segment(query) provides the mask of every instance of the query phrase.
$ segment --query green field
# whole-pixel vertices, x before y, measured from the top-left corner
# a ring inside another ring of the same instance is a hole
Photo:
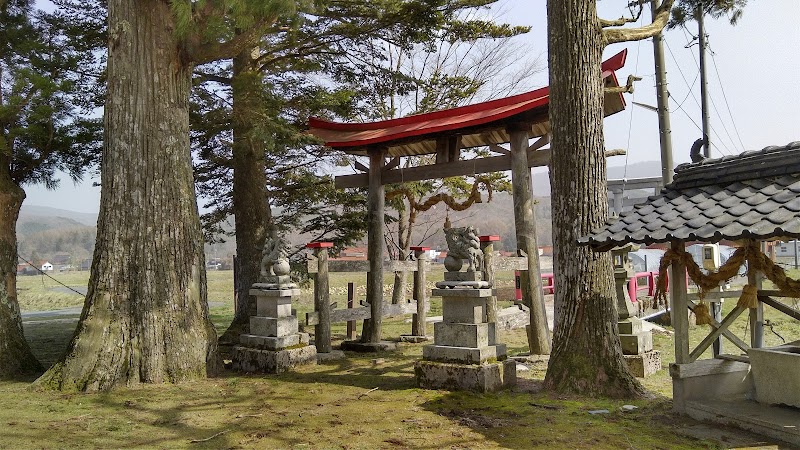
[[[655,398],[631,401],[554,396],[539,390],[547,366],[543,363],[528,364],[529,371],[519,371],[520,383],[513,391],[491,394],[420,390],[414,384],[413,362],[421,357],[422,344],[402,344],[398,352],[378,355],[349,354],[345,360],[300,369],[284,375],[254,376],[225,372],[221,377],[178,385],[144,386],[118,389],[110,393],[70,394],[31,391],[27,380],[0,382],[4,408],[0,408],[0,448],[291,448],[301,449],[502,448],[625,448],[654,449],[727,448],[742,438],[745,446],[759,441],[728,430],[713,429],[723,440],[697,439],[697,422],[671,415],[671,385],[666,369],[642,381]],[[75,317],[26,321],[25,333],[38,357],[47,365],[59,357],[74,329]],[[20,301],[24,310],[62,308],[82,305],[82,296],[52,291],[57,282],[39,277],[19,277]],[[208,279],[211,318],[222,333],[232,318],[232,272],[210,271]],[[765,313],[778,333],[788,340],[800,338],[795,322],[767,308]],[[331,279],[332,300],[343,306],[346,302],[347,281],[357,282],[363,299],[363,278],[337,275]],[[499,334],[512,355],[526,351],[525,335],[520,329]],[[385,319],[384,336],[389,339],[411,331],[407,318]],[[655,334],[655,345],[662,353],[665,367],[673,358],[672,338],[664,334]],[[88,272],[57,274],[56,279],[70,286],[86,286]],[[296,306],[300,317],[312,307],[311,291],[306,287]],[[742,318],[732,328],[743,339],[749,331]],[[344,337],[344,325],[336,324],[332,331],[336,342]],[[694,325],[691,338],[698,343],[705,331]],[[766,345],[781,343],[777,336],[767,331]],[[640,408],[625,414],[618,409],[626,403]],[[431,315],[440,313],[440,305],[434,298]],[[595,409],[609,409],[609,414],[589,415]],[[509,293],[510,275],[500,283]],[[431,283],[442,275],[438,272],[431,275]],[[387,295],[391,282],[387,275]]]

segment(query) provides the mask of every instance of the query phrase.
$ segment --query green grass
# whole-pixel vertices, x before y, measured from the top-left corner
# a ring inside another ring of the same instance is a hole
[[[628,401],[557,396],[540,391],[547,364],[532,364],[529,371],[519,372],[519,384],[513,391],[494,394],[479,394],[418,389],[414,383],[413,363],[421,357],[422,344],[401,344],[399,352],[377,355],[348,354],[345,360],[301,368],[283,375],[255,376],[225,372],[221,377],[182,384],[121,388],[110,393],[72,394],[30,391],[28,381],[0,381],[0,395],[4,407],[0,409],[0,448],[292,448],[296,449],[457,448],[513,448],[674,449],[721,448],[719,443],[695,439],[675,431],[694,425],[695,421],[671,415],[671,382],[666,369],[642,381],[656,399]],[[51,320],[25,323],[26,334],[37,356],[45,363],[52,363],[61,354],[74,328],[74,321]],[[211,319],[221,333],[232,318],[232,272],[214,271],[208,274]],[[81,306],[82,299],[44,301],[49,291],[37,276],[19,296],[28,305]],[[363,278],[338,275],[332,276],[332,300],[345,307],[347,280],[364,284]],[[511,355],[528,350],[523,330],[500,332],[499,340],[507,344]],[[800,334],[794,320],[783,321],[767,307],[764,315],[776,322],[776,329],[789,340]],[[384,336],[391,338],[411,331],[406,317],[384,320]],[[662,352],[664,366],[674,360],[672,337],[656,333],[654,346]],[[303,313],[313,309],[310,291],[306,289],[296,305],[302,323]],[[84,285],[89,274],[84,271],[82,279],[74,273],[64,275],[65,282]],[[332,331],[335,343],[344,338],[345,324],[335,324]],[[698,343],[706,332],[705,327],[692,326],[691,339]],[[734,323],[734,333],[746,338],[746,319]],[[619,412],[622,404],[634,404],[640,408],[630,413]],[[440,302],[434,298],[430,315],[440,314]],[[593,409],[609,409],[610,415],[589,415]],[[430,282],[441,278],[441,273],[433,273]],[[728,301],[725,309],[730,309],[736,301]]]

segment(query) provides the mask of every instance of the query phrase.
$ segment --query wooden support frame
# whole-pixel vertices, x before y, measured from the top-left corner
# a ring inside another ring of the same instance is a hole
[[[726,332],[728,328],[746,309],[737,306],[725,317],[718,327],[715,327],[713,331],[708,335],[701,342],[689,355],[689,362],[694,362],[725,330]],[[676,343],[677,341],[677,331],[676,333]]]
[[[745,342],[740,339],[727,329],[727,327],[722,327],[722,324],[715,318],[713,318],[712,323],[709,324],[713,332],[721,328],[722,330],[720,333],[729,340],[740,349],[745,352],[750,348]],[[689,300],[688,299],[687,304],[690,309],[694,309],[696,305],[693,301]],[[722,352],[716,352],[714,356],[718,356]]]

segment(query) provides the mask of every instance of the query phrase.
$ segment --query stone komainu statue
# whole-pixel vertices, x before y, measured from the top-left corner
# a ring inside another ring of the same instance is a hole
[[[466,259],[469,265],[467,270],[471,272],[482,270],[483,262],[483,254],[480,248],[478,230],[471,226],[466,227],[450,228],[444,228],[445,237],[448,245],[448,259],[452,257],[454,260],[448,266],[447,260],[445,265],[448,271],[459,271],[462,265],[462,260]]]
[[[288,258],[289,252],[289,245],[284,239],[280,238],[275,239],[267,238],[264,244],[260,266],[260,274],[262,278],[276,276],[287,275],[290,271]]]

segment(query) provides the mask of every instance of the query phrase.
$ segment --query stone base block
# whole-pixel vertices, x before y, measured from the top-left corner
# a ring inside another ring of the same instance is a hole
[[[480,297],[442,297],[443,322],[448,323],[457,323],[476,324],[486,322],[486,298]]]
[[[292,316],[292,297],[278,297],[256,296],[257,308],[257,316],[264,317],[271,317],[278,318]]]
[[[495,344],[495,323],[481,323],[477,324],[465,323],[452,323],[440,322],[434,324],[434,343],[437,345],[459,347],[470,347],[481,348]]]
[[[422,360],[415,363],[415,375],[418,386],[425,389],[467,390],[478,392],[493,392],[516,385],[516,361],[508,360],[491,364],[477,365],[466,365],[427,361]]]
[[[285,372],[291,368],[302,365],[317,364],[317,355],[315,346],[308,345],[303,347],[275,351],[254,349],[240,346],[235,346],[232,353],[233,365],[233,370],[251,373],[268,373],[272,374]]]
[[[618,324],[619,333],[625,335],[636,334],[642,332],[643,330],[642,320],[635,317],[631,317],[624,320],[619,321]]]
[[[272,337],[249,334],[242,334],[240,337],[240,342],[242,346],[261,350],[280,350],[288,347],[292,347],[309,344],[309,334],[305,333],[294,333],[289,335],[278,337]]]
[[[660,351],[656,350],[653,350],[639,355],[624,355],[625,360],[631,373],[636,377],[643,378],[654,374],[661,369],[661,358]]]
[[[261,336],[286,336],[292,334],[297,333],[298,329],[298,319],[294,316],[287,317],[250,317],[250,334]]]
[[[494,294],[494,290],[490,288],[460,288],[462,289],[454,288],[451,289],[443,288],[432,289],[431,294],[432,296],[451,297],[456,297],[463,298],[468,297],[472,298],[477,297],[490,297]]]
[[[394,342],[383,341],[376,343],[365,343],[358,341],[343,341],[341,345],[341,349],[347,351],[352,351],[362,353],[372,353],[393,351],[397,349],[397,344]]]
[[[505,344],[500,344],[478,348],[444,346],[435,345],[423,346],[423,358],[428,361],[432,361],[463,364],[481,364],[489,362],[495,362],[506,358],[506,348]]]
[[[636,355],[651,351],[653,349],[652,332],[648,331],[628,335],[622,334],[620,335],[620,339],[624,356],[625,355]]]

